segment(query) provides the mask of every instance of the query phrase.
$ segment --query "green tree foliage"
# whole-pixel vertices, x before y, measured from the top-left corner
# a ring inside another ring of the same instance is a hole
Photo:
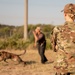
[[[45,35],[47,40],[47,44],[46,48],[49,49],[47,48],[51,48],[50,41],[49,43],[50,39],[50,34],[52,30],[54,27],[53,25],[47,24],[49,25],[45,24],[35,24],[37,25],[29,24],[28,27],[28,40],[26,41],[23,40],[24,28],[24,26],[12,26],[0,24],[0,49],[26,49],[31,43],[32,45],[34,41],[34,37],[32,31],[35,30],[36,27],[39,26],[41,27],[42,31],[42,33],[43,31]]]

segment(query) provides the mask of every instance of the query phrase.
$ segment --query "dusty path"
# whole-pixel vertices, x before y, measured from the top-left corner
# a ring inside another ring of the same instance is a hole
[[[55,53],[53,51],[49,50],[46,51],[46,54],[45,54],[49,61],[45,64],[41,64],[40,62],[40,58],[38,54],[37,50],[27,50],[26,54],[21,56],[22,59],[27,62],[27,64],[24,68],[23,65],[24,64],[15,65],[13,64],[17,63],[10,60],[8,60],[9,62],[9,64],[8,64],[4,62],[0,62],[0,75],[55,75],[54,69],[53,68],[53,64],[55,63],[51,63],[52,59],[53,61],[55,57]],[[13,53],[19,53],[22,51],[16,51]]]

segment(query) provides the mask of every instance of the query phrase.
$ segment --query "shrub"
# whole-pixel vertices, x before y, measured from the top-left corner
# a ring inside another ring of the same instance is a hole
[[[4,40],[0,40],[0,49],[6,49],[7,45],[8,47],[8,42]]]
[[[47,39],[46,42],[46,49],[52,49],[50,41],[50,39]]]
[[[17,43],[15,39],[8,39],[8,49],[14,49],[16,47]]]
[[[16,49],[21,49],[19,50],[24,49],[24,50],[29,46],[30,42],[28,40],[26,41],[25,41],[21,39],[22,40],[18,40],[17,43]]]

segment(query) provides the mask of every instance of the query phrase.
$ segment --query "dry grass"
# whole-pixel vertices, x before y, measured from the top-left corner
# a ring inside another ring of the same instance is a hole
[[[48,62],[45,64],[41,64],[40,61],[40,57],[37,51],[38,50],[27,50],[26,54],[21,56],[21,57],[25,62],[26,60],[26,64],[27,63],[25,67],[23,67],[23,64],[15,65],[16,62],[14,62],[10,60],[8,60],[9,64],[8,64],[4,62],[0,62],[0,75],[55,75],[55,72],[53,68],[53,63],[51,63],[52,59],[53,61],[55,57],[55,53],[53,51],[49,50],[47,50],[45,54],[48,59]],[[23,52],[24,51],[10,51],[17,54],[19,54]]]

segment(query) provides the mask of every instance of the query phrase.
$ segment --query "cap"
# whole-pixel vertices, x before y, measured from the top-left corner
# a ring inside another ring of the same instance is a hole
[[[63,12],[64,10],[64,13],[74,13],[75,11],[75,4],[70,3],[70,4],[65,5],[64,9],[60,12]]]

